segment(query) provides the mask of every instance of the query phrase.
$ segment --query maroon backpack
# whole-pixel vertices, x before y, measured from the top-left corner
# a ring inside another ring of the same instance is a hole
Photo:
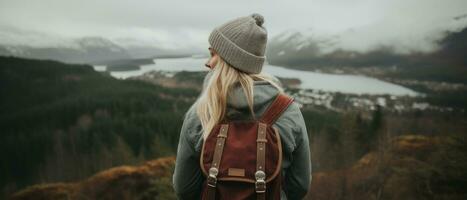
[[[280,200],[281,184],[283,180],[281,172],[282,156],[282,151],[280,135],[277,129],[272,127],[272,125],[294,100],[290,97],[283,94],[279,94],[258,121],[224,121],[214,127],[212,131],[203,144],[200,160],[201,169],[206,178],[203,184],[201,195],[201,199],[206,200],[211,200],[220,199],[224,200],[257,199],[269,199]]]

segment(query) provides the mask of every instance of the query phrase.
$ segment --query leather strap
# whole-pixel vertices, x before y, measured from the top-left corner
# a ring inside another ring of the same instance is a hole
[[[271,104],[267,109],[262,116],[260,120],[261,122],[272,125],[288,107],[294,100],[294,99],[284,94],[278,94],[274,101]]]
[[[267,124],[263,123],[259,123],[258,131],[257,136],[257,141],[256,139],[257,145],[257,158],[256,169],[257,171],[260,170],[264,171],[265,163],[265,154],[266,148],[265,150],[265,145],[267,141],[266,136],[266,132]]]
[[[217,135],[216,146],[214,150],[213,161],[211,165],[211,167],[215,167],[215,168],[219,169],[219,167],[223,151],[223,149],[225,142],[226,137],[227,139],[228,127],[230,125],[226,124],[222,124],[220,130],[219,134]]]
[[[216,175],[217,177],[217,173],[216,172],[215,176],[211,176],[211,169],[214,168],[218,171],[222,155],[225,142],[227,136],[229,124],[222,124],[220,130],[219,134],[217,135],[216,146],[215,144],[213,159],[209,173],[207,181],[208,181],[207,198],[205,199],[210,200],[215,200],[216,188],[217,180]]]
[[[265,166],[266,141],[267,143],[266,134],[267,124],[263,123],[259,123],[256,143],[257,141],[257,154],[256,171],[255,175],[256,181],[255,186],[255,190],[257,194],[257,199],[262,200],[266,199],[265,198],[266,190],[266,186],[265,179],[266,181]],[[257,173],[261,173],[263,174],[259,174],[259,178]]]

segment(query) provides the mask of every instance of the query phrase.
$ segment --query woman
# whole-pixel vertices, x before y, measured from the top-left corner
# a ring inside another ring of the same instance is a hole
[[[279,93],[283,93],[280,82],[271,76],[261,73],[265,57],[265,51],[267,39],[267,32],[263,25],[264,19],[258,13],[232,20],[214,29],[209,37],[210,48],[209,49],[211,56],[206,65],[210,70],[203,83],[203,90],[200,96],[187,112],[182,127],[177,151],[177,155],[173,181],[175,191],[179,199],[199,199],[202,185],[205,179],[199,164],[201,149],[204,141],[215,125],[225,118],[232,120],[251,120],[262,114]],[[281,199],[302,199],[308,191],[311,180],[311,166],[309,144],[306,126],[301,112],[297,103],[292,103],[282,114],[273,125],[279,130],[282,146],[283,158],[281,167],[285,182],[281,191]]]

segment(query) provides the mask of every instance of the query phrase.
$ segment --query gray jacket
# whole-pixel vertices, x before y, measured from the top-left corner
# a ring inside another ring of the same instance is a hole
[[[311,181],[311,170],[310,149],[306,126],[301,112],[297,103],[293,102],[279,118],[273,126],[277,127],[280,133],[282,144],[283,153],[282,174],[285,178],[285,182],[282,186],[281,199],[302,199],[309,189]],[[173,176],[173,184],[176,194],[179,199],[188,199],[190,200],[199,199],[202,184],[205,179],[200,168],[199,160],[203,142],[201,125],[195,110],[195,104],[193,104],[186,114],[181,130],[177,152],[175,168]],[[254,88],[254,108],[255,114],[258,118],[272,102],[279,91],[266,81],[255,81]],[[251,117],[243,91],[241,87],[234,87],[230,92],[228,99],[227,116],[231,119],[245,119]]]

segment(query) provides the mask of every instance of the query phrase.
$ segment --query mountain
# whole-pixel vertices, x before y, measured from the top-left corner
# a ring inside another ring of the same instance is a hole
[[[430,64],[435,65],[447,64],[445,63],[467,66],[466,58],[465,54],[467,46],[467,26],[459,31],[455,32],[445,32],[443,38],[436,42],[439,47],[437,51],[427,53],[415,52],[405,54],[397,53],[394,46],[382,45],[365,52],[347,49],[340,47],[339,37],[335,36],[325,37],[325,38],[317,36],[309,32],[286,31],[272,38],[267,53],[269,63],[274,64],[292,66],[298,65],[341,66],[353,66],[357,67],[376,66],[390,66],[403,64],[418,65]]]
[[[86,37],[82,38],[76,39],[70,41],[66,45],[58,46],[40,46],[18,45],[0,45],[0,55],[5,55],[38,59],[50,59],[70,63],[96,63],[100,61],[130,59],[131,57],[129,53],[123,48],[109,40],[101,37]]]
[[[118,60],[143,59],[151,59],[155,57],[167,57],[190,56],[201,51],[197,47],[189,46],[173,48],[163,48],[146,41],[142,41],[137,38],[113,38],[111,39],[100,36],[90,36],[74,38],[21,29],[15,27],[0,25],[0,55],[7,56],[12,56],[37,59],[50,59],[70,63],[100,64]],[[163,44],[167,47],[169,44]]]
[[[339,36],[327,36],[329,37],[316,36],[311,32],[305,32],[287,31],[272,38],[267,52],[268,62],[271,64],[298,68],[306,70],[309,67],[370,67],[374,66],[391,67],[412,62],[413,58],[420,55],[417,53],[406,55],[397,53],[394,46],[382,45],[378,46],[367,51],[359,51],[341,47],[341,42]]]
[[[272,38],[267,51],[268,62],[274,65],[278,65],[306,70],[314,70],[318,68],[334,67],[335,68],[354,68],[358,71],[358,68],[376,67],[381,70],[385,70],[385,77],[445,82],[463,83],[467,83],[467,53],[467,27],[457,31],[444,33],[444,37],[437,41],[438,49],[432,52],[413,52],[405,54],[398,53],[395,46],[382,45],[376,48],[364,52],[346,49],[339,47],[339,37],[329,37],[325,38],[315,36],[309,33],[287,31]]]
[[[293,29],[285,31],[271,38],[268,44],[267,56],[269,63],[293,67],[300,67],[304,69],[308,67],[391,67],[395,66],[408,67],[418,67],[423,66],[434,67],[439,67],[447,65],[457,67],[467,67],[467,58],[466,54],[467,42],[467,13],[450,18],[446,18],[443,24],[434,24],[430,27],[432,31],[426,32],[424,36],[419,36],[401,32],[404,36],[395,33],[391,36],[381,38],[377,31],[368,31],[366,26],[349,29],[341,33],[323,35],[312,29],[297,30]]]
[[[444,62],[449,62],[454,65],[467,66],[467,27],[458,32],[447,32],[445,37],[441,40],[439,42],[441,49],[433,54],[436,57],[440,59],[443,58],[447,61]]]
[[[191,56],[195,51],[188,49],[165,49],[152,46],[135,45],[123,46],[103,37],[84,37],[65,41],[57,45],[52,45],[38,46],[23,44],[4,44],[0,43],[0,55],[7,56],[12,56],[36,59],[50,59],[70,63],[81,63],[103,65],[123,60],[142,59],[150,59],[158,57],[182,57]]]

